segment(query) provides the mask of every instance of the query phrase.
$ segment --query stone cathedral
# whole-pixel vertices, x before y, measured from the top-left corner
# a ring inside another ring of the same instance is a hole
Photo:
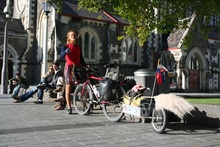
[[[0,68],[2,67],[4,43],[4,28],[6,21],[10,21],[8,28],[8,63],[9,79],[19,72],[23,76],[27,78],[31,85],[39,82],[42,76],[43,69],[48,68],[53,61],[59,61],[63,69],[63,59],[59,59],[60,48],[66,43],[66,35],[69,29],[77,30],[80,45],[81,45],[86,63],[92,66],[99,66],[100,73],[104,74],[103,64],[112,63],[116,65],[113,71],[124,78],[134,76],[134,72],[140,69],[146,69],[150,71],[156,70],[157,60],[160,59],[160,63],[164,65],[169,70],[168,74],[171,75],[169,79],[169,83],[173,83],[177,85],[177,91],[204,92],[220,91],[220,44],[218,34],[214,32],[210,33],[208,40],[202,40],[196,29],[194,33],[195,35],[192,45],[188,48],[183,47],[182,40],[187,34],[189,30],[179,30],[167,36],[161,34],[156,31],[152,31],[151,36],[143,46],[139,46],[138,39],[127,36],[122,40],[117,40],[118,36],[122,35],[124,26],[129,25],[128,22],[119,17],[104,11],[101,13],[91,13],[83,9],[78,9],[77,4],[77,0],[63,0],[62,12],[58,13],[54,4],[50,7],[48,15],[45,15],[42,0],[0,0]],[[5,17],[3,10],[7,3],[13,6],[13,18],[9,19]],[[191,16],[191,23],[197,23],[196,16]],[[46,65],[43,60],[46,53]],[[213,26],[216,23],[212,22]],[[47,35],[44,34],[46,30]]]

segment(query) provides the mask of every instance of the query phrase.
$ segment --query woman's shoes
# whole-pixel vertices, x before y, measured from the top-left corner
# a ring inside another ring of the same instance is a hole
[[[67,114],[72,114],[72,108],[68,108],[67,110]]]

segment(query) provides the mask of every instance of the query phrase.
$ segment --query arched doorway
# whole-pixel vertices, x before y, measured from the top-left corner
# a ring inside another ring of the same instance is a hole
[[[189,86],[187,86],[189,91],[192,92],[199,91],[203,89],[205,89],[206,82],[207,82],[205,77],[206,77],[205,69],[207,69],[207,65],[206,60],[204,54],[201,49],[197,48],[193,48],[189,53],[186,59],[185,65],[185,69],[188,69],[188,78],[189,79],[185,80],[189,82],[185,84]]]
[[[193,92],[194,91],[198,91],[199,89],[200,82],[199,81],[199,71],[201,68],[199,62],[198,56],[197,56],[194,54],[193,54],[190,59],[189,64],[189,91]]]
[[[8,45],[8,79],[9,79],[13,78],[18,71],[18,55],[15,49],[9,44]],[[0,46],[0,69],[2,73],[3,57],[3,46],[4,45]],[[1,81],[1,77],[0,75],[0,79]]]
[[[8,79],[11,79],[13,76],[13,61],[10,59],[8,59]],[[2,72],[3,59],[0,59],[0,64],[1,74]],[[0,80],[1,82],[1,78],[0,76]]]

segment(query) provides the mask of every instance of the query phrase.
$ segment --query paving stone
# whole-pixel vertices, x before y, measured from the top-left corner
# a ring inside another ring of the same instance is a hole
[[[68,115],[65,110],[63,111],[55,111],[52,107],[55,103],[47,102],[41,105],[32,104],[33,98],[23,103],[12,103],[13,100],[7,95],[0,95],[0,146],[20,147],[18,146],[27,147],[56,147],[60,146],[67,147],[81,146],[98,147],[119,147],[134,146],[147,147],[145,146],[165,147],[200,146],[198,147],[207,146],[220,146],[220,129],[215,127],[195,125],[196,124],[186,124],[178,122],[172,123],[167,126],[164,134],[156,134],[153,129],[150,123],[139,123],[126,120],[117,123],[108,121],[104,116],[102,110],[96,109],[94,113],[86,116],[78,115],[73,109],[74,115]]]

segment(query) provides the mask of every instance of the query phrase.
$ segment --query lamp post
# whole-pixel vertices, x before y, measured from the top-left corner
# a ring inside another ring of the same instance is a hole
[[[42,72],[42,76],[46,74],[47,70],[47,58],[48,42],[48,14],[50,13],[51,1],[47,0],[43,2],[43,6],[45,17],[44,33],[43,48],[43,59]]]
[[[2,69],[1,82],[1,94],[7,94],[8,88],[8,47],[7,49],[8,45],[8,25],[9,21],[10,20],[6,21],[5,25],[4,36],[4,44],[3,59]],[[11,7],[7,5],[4,9],[3,11],[6,15],[6,18],[10,18],[12,13]]]

